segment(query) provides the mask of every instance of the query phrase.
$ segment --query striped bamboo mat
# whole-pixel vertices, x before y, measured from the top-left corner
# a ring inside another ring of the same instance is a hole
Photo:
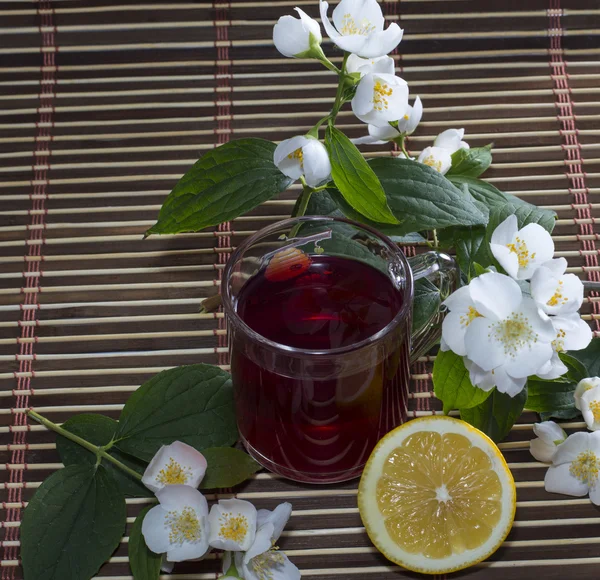
[[[325,113],[334,93],[334,77],[307,61],[280,58],[271,43],[271,28],[276,19],[298,5],[317,17],[317,0],[154,2],[0,0],[0,523],[1,579],[19,578],[19,522],[22,508],[43,479],[59,467],[53,436],[37,425],[29,426],[22,411],[31,405],[58,423],[79,412],[101,412],[115,418],[129,394],[158,370],[187,363],[227,364],[226,339],[221,314],[198,315],[199,300],[215,292],[230,249],[255,230],[290,214],[297,187],[216,231],[141,239],[171,187],[201,153],[236,137],[259,136],[277,141],[305,131]],[[494,144],[494,164],[485,177],[499,188],[557,211],[559,218],[554,234],[558,255],[568,257],[571,270],[588,279],[600,280],[596,216],[600,216],[600,11],[598,0],[487,0],[383,0],[384,12],[407,30],[396,57],[399,70],[425,105],[424,121],[408,146],[416,153],[447,127],[465,127],[470,145]],[[552,578],[597,579],[600,560],[600,513],[588,500],[549,495],[543,490],[544,469],[527,452],[535,415],[526,413],[501,447],[516,478],[518,490],[517,522],[505,545],[487,562],[455,577],[477,580],[527,579],[536,573]],[[300,486],[263,473],[237,490],[238,495],[269,509],[282,500],[292,500],[295,512],[280,544],[308,577],[331,580],[362,575],[371,578],[417,578],[390,565],[369,543],[356,509],[356,482],[330,487]],[[416,417],[439,408],[431,393],[429,356],[413,367],[411,411]],[[179,566],[173,578],[214,579],[220,563],[214,559]],[[131,579],[124,543],[97,578]],[[364,134],[364,126],[345,110],[339,123],[352,137]],[[595,330],[600,298],[588,295],[584,312]],[[146,500],[128,500],[130,522]],[[389,149],[368,149],[369,156],[391,155]]]

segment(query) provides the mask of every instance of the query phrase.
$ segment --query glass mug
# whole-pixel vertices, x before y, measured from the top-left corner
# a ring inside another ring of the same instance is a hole
[[[249,454],[270,471],[297,481],[312,483],[338,483],[359,476],[377,440],[406,419],[411,362],[425,352],[439,338],[443,311],[437,303],[420,329],[411,329],[414,281],[437,286],[443,299],[454,290],[459,273],[451,257],[432,251],[407,259],[399,247],[385,236],[367,226],[339,218],[306,216],[276,223],[252,235],[234,251],[225,267],[222,286],[223,303],[228,324],[231,367],[239,432]]]

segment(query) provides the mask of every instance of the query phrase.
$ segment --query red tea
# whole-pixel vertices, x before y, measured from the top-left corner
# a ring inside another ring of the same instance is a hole
[[[231,366],[234,382],[239,430],[251,453],[274,471],[301,481],[338,481],[341,473],[348,479],[359,474],[378,438],[400,421],[401,383],[406,384],[408,365],[406,330],[405,325],[385,339],[339,356],[328,353],[307,355],[297,351],[283,357],[263,343],[254,347],[233,333]],[[237,313],[248,326],[263,337],[282,345],[297,349],[325,351],[353,345],[371,337],[386,327],[401,309],[402,295],[384,273],[362,262],[339,257],[317,255],[290,265],[292,276],[275,267],[264,269],[245,284],[238,297]]]

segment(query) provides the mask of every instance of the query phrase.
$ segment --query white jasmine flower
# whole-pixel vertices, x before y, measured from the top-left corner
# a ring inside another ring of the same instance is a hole
[[[553,380],[565,374],[568,370],[567,366],[560,360],[559,353],[564,352],[581,350],[587,347],[592,339],[592,332],[588,324],[576,313],[561,316],[547,317],[552,323],[556,334],[552,342],[553,354],[551,359],[537,373],[538,377],[548,380]]]
[[[600,386],[600,377],[588,377],[580,381],[577,386],[574,393],[575,405],[578,410],[582,410],[581,402],[581,398],[585,392],[594,388]]]
[[[545,491],[579,497],[589,494],[591,500],[595,505],[600,505],[600,487],[597,482],[600,470],[600,430],[592,433],[578,432],[570,435],[558,448],[553,458],[553,465],[549,468],[545,478]]]
[[[371,73],[395,75],[395,64],[393,59],[387,55],[374,58],[362,58],[355,54],[351,54],[348,58],[346,64],[346,71],[351,74],[354,73],[358,73],[362,76]]]
[[[221,500],[211,508],[209,516],[210,531],[209,542],[210,546],[219,549],[233,551],[246,551],[252,546],[255,537],[257,522],[257,510],[250,502],[236,499],[228,500]]]
[[[327,17],[328,3],[320,0],[320,14],[325,30],[333,42],[344,51],[354,53],[364,58],[380,57],[393,51],[402,39],[403,31],[397,24],[393,23],[384,31],[384,18],[381,8],[376,0],[342,0],[334,9],[332,14],[333,26]]]
[[[167,485],[182,484],[197,488],[205,474],[207,466],[206,460],[202,454],[191,446],[179,441],[175,442],[169,445],[161,447],[147,467],[142,478],[142,483],[149,489],[155,493]]]
[[[464,356],[468,353],[465,344],[465,335],[468,327],[475,318],[483,316],[477,310],[470,293],[470,286],[463,286],[451,294],[443,303],[447,308],[448,312],[444,319],[442,326],[443,350],[451,350],[456,354],[460,356]]]
[[[551,260],[554,252],[554,243],[550,234],[539,224],[531,223],[519,230],[516,215],[510,215],[493,232],[490,243],[490,248],[494,256],[507,273],[512,277],[521,280],[529,279],[541,265]]]
[[[494,272],[489,272],[474,279],[468,286],[473,308],[479,316],[474,315],[464,329],[460,317],[453,317],[453,322],[443,327],[444,339],[448,345],[453,340],[450,336],[454,333],[464,333],[464,345],[467,357],[483,371],[491,373],[498,390],[514,396],[522,390],[527,377],[536,373],[552,356],[553,349],[551,343],[556,335],[551,321],[541,317],[533,300],[524,296],[518,284],[507,276]]]
[[[469,144],[462,140],[464,136],[464,129],[448,129],[439,134],[434,141],[434,147],[439,147],[447,150],[451,154],[460,149],[469,149]]]
[[[283,552],[274,547],[291,514],[291,503],[280,504],[274,511],[259,510],[259,525],[254,542],[249,550],[245,554],[235,553],[235,564],[242,577],[246,580],[296,580],[300,579],[301,575],[299,570],[287,557]]]
[[[404,135],[411,135],[418,125],[421,119],[423,111],[422,103],[418,95],[413,106],[408,106],[407,111],[403,117],[398,120],[398,128],[388,125],[383,127],[379,127],[369,124],[368,129],[369,135],[367,136],[351,140],[356,144],[383,144],[398,138]],[[397,155],[405,158],[404,154]]]
[[[593,431],[597,431],[600,430],[600,386],[597,386],[585,391],[580,398],[580,405],[583,418],[588,428]]]
[[[485,371],[466,357],[462,358],[466,368],[469,372],[469,377],[472,385],[476,386],[486,392],[490,391],[496,386],[497,378],[493,372]],[[523,379],[523,384],[517,382],[514,388],[517,393],[521,391],[527,379]]]
[[[318,140],[308,136],[296,136],[292,138],[282,141],[277,147],[274,153],[274,162],[281,172],[294,179],[299,179],[303,174],[309,187],[315,187],[330,177],[331,173],[331,164],[325,146]]]
[[[567,263],[566,258],[557,258],[541,264],[534,273],[531,279],[531,290],[532,296],[539,306],[546,314],[555,315],[572,313],[578,311],[583,302],[584,288],[580,279],[575,274],[565,274]]]
[[[567,439],[567,435],[563,429],[553,421],[545,421],[543,422],[534,424],[533,428],[534,434],[538,437],[530,441],[530,451],[533,457],[541,462],[551,463],[558,446]]]
[[[208,539],[209,535],[208,506],[205,498],[198,490],[187,485],[179,485],[173,484],[158,490],[156,494],[159,504],[151,509],[146,515],[142,524],[142,533],[149,549],[158,554],[166,553],[166,557],[169,562],[176,562],[200,558],[205,555],[209,548]]]
[[[443,175],[450,169],[452,163],[451,154],[447,149],[435,146],[431,146],[425,148],[418,157],[418,162],[422,163],[431,167]]]
[[[312,48],[321,44],[322,40],[322,36],[318,22],[310,17],[302,10],[296,7],[295,9],[301,18],[297,19],[290,15],[281,16],[273,29],[273,39],[275,46],[280,53],[287,57],[293,57],[300,58],[308,56]]]
[[[391,121],[396,121],[408,112],[408,98],[409,92],[407,83],[399,77],[393,75],[380,73],[368,73],[362,77],[357,87],[355,95],[351,102],[353,112],[361,121],[380,127],[387,127]]]

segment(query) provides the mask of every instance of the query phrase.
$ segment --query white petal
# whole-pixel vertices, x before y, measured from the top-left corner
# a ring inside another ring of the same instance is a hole
[[[469,377],[472,384],[484,391],[487,392],[496,386],[495,375],[490,371],[485,371],[465,356],[463,359],[465,366],[469,372]]]
[[[460,148],[460,143],[464,135],[464,129],[448,129],[439,134],[436,138],[434,142],[434,146],[443,148],[448,150],[450,154],[454,153],[456,151]]]
[[[203,455],[194,448],[180,441],[176,441],[170,445],[162,446],[155,455],[146,469],[142,478],[142,483],[155,493],[169,483],[169,479],[174,479],[178,483],[188,485],[195,488],[200,484],[206,471],[207,463]]]
[[[468,312],[469,308],[473,306],[473,301],[470,292],[470,286],[462,286],[455,291],[442,303],[451,311],[457,311],[463,313]]]
[[[567,437],[566,432],[557,424],[553,421],[545,421],[540,423],[534,423],[533,428],[534,434],[546,443],[556,445],[563,442]]]
[[[560,377],[568,372],[568,368],[564,364],[559,357],[557,352],[553,352],[551,359],[537,371],[536,370],[536,375],[540,378],[546,380],[553,380]]]
[[[356,93],[351,102],[352,109],[355,115],[360,118],[373,110],[373,95],[375,83],[375,78],[373,74],[366,74],[360,81],[357,87]]]
[[[310,139],[308,143],[302,148],[303,154],[303,161],[304,173],[307,184],[311,187],[315,187],[330,177],[331,173],[331,166],[328,154],[324,145],[320,142],[314,139]]]
[[[372,33],[368,36],[366,42],[356,51],[363,57],[378,57],[392,52],[398,45],[401,41],[403,36],[403,30],[395,23],[391,23],[385,31]]]
[[[594,505],[600,505],[600,486],[597,481],[596,484],[591,487],[590,490],[589,495],[590,499]]]
[[[558,493],[571,496],[579,497],[587,495],[589,489],[587,484],[583,483],[571,475],[570,470],[570,464],[567,463],[556,466],[551,466],[548,470],[545,477],[545,490],[552,493]]]
[[[301,576],[300,572],[296,566],[291,562],[282,551],[268,552],[268,562],[271,562],[268,566],[268,576],[269,580],[300,580]],[[267,577],[263,574],[258,575],[253,566],[251,561],[248,565],[243,567],[245,580],[263,580]],[[264,561],[260,563],[264,566]]]
[[[495,320],[502,320],[507,318],[513,313],[519,310],[522,300],[522,292],[519,286],[514,280],[507,276],[494,272],[488,272],[477,277],[469,284],[470,292],[472,298],[476,309],[485,317]]]
[[[232,499],[227,500],[219,500],[218,504],[214,504],[210,510],[209,519],[210,531],[209,542],[212,547],[224,550],[239,551],[244,551],[248,550],[254,541],[256,530],[257,514],[256,509],[251,503],[244,500]],[[228,529],[228,525],[231,525],[232,519],[237,520],[238,526],[238,534],[243,533],[241,539],[232,536]]]
[[[547,443],[539,438],[537,438],[530,441],[530,451],[532,456],[537,460],[541,462],[547,463],[551,463],[556,451],[556,446],[552,443]]]
[[[467,350],[465,344],[465,334],[469,324],[462,324],[466,317],[463,313],[456,311],[451,311],[445,317],[442,324],[442,335],[448,348],[458,355],[463,356],[467,354]]]
[[[363,77],[359,83],[356,94],[352,101],[352,108],[355,115],[364,122],[378,126],[385,127],[392,121],[396,120],[402,116],[408,107],[408,84],[402,79],[393,75],[381,74],[368,74]],[[379,85],[390,92],[384,96],[385,102],[383,106],[376,106],[376,100],[383,97],[375,90]],[[371,90],[370,95],[365,94],[367,90]]]
[[[423,108],[421,100],[417,95],[414,105],[409,108],[405,116],[398,120],[398,132],[410,135],[412,134],[420,122],[423,112]]]
[[[194,542],[185,542],[181,544],[171,544],[166,557],[171,562],[179,562],[189,560],[195,560],[204,557],[210,548],[207,541],[207,534],[203,533],[201,540]]]
[[[367,40],[367,37],[359,34],[345,36],[343,35],[339,35],[336,37],[330,37],[337,46],[344,51],[353,53],[362,54],[361,51]]]
[[[294,179],[298,179],[303,174],[299,159],[292,155],[297,150],[302,148],[310,139],[305,136],[296,136],[292,138],[282,141],[276,148],[274,154],[274,163],[284,174]]]
[[[600,421],[596,420],[593,412],[591,408],[592,404],[596,405],[600,404],[600,387],[595,387],[585,392],[581,397],[580,404],[583,418],[588,428],[593,431],[596,431],[600,429]]]
[[[450,153],[445,149],[437,147],[426,147],[421,153],[418,158],[418,162],[422,163],[431,167],[443,175],[450,169],[452,161]]]
[[[202,516],[208,516],[208,505],[205,497],[196,489],[186,485],[169,485],[156,492],[156,496],[163,508],[168,511],[174,510],[179,511],[188,506]]]
[[[387,126],[381,127],[369,124],[368,127],[369,134],[371,137],[381,141],[386,141],[391,140],[397,138],[400,134],[397,129],[388,124]]]
[[[520,393],[523,389],[527,381],[527,377],[512,377],[506,370],[506,364],[502,367],[499,367],[493,370],[492,373],[495,379],[497,390],[510,396],[513,397]]]
[[[598,386],[600,386],[600,377],[588,377],[580,381],[577,386],[574,393],[575,405],[578,410],[581,410],[580,403],[581,397],[586,391]]]
[[[150,550],[158,554],[166,553],[170,546],[169,533],[169,529],[165,524],[165,518],[168,512],[162,506],[158,505],[150,509],[144,518],[142,525],[142,532],[146,544]]]
[[[244,556],[244,563],[248,565],[253,558],[266,552],[271,549],[274,530],[274,527],[272,523],[267,523],[258,528],[254,541],[247,551]]]
[[[305,29],[308,33],[313,35],[319,44],[322,42],[322,36],[320,27],[318,22],[306,14],[302,9],[296,7],[294,8],[299,15],[303,25]]]
[[[258,510],[257,521],[259,527],[267,523],[271,523],[274,527],[272,540],[277,541],[290,518],[292,511],[292,504],[285,502],[278,505],[273,511],[265,510]]]
[[[550,234],[541,225],[534,223],[528,224],[518,232],[518,236],[527,247],[530,258],[526,267],[519,267],[518,279],[529,279],[541,264],[551,259],[554,253],[554,243]]]
[[[519,267],[518,256],[507,247],[505,245],[501,245],[490,243],[490,249],[494,257],[510,277],[517,279],[519,272]]]
[[[273,29],[273,41],[275,46],[280,53],[287,57],[294,57],[295,55],[303,53],[309,50],[309,34],[302,22],[298,19],[290,15],[286,15],[279,18]]]
[[[556,337],[558,342],[562,341],[562,350],[573,351],[585,349],[591,342],[593,336],[590,326],[581,318],[578,313],[574,313],[564,316],[555,316],[552,320],[555,330],[560,334]]]
[[[467,355],[471,360],[485,371],[490,371],[503,364],[506,358],[504,347],[496,340],[491,335],[491,325],[490,321],[484,318],[476,318],[468,326],[465,336],[465,344]]]
[[[549,269],[554,275],[558,277],[562,276],[565,272],[568,265],[567,260],[563,257],[559,258],[555,258],[543,263],[542,266]]]
[[[327,14],[328,8],[328,4],[325,0],[320,0],[319,6],[321,19],[324,27],[327,34],[334,42],[340,35],[339,33],[331,23]]]
[[[504,246],[513,242],[515,236],[518,230],[518,221],[516,215],[510,215],[502,222],[497,226],[492,234],[490,241],[492,244],[496,244]]]
[[[590,448],[591,440],[590,441],[591,434],[587,432],[577,432],[570,435],[563,443],[558,446],[556,454],[553,459],[553,465],[569,464],[576,459],[579,454],[586,451]]]
[[[373,73],[394,75],[395,69],[395,64],[393,59],[386,55],[378,58],[362,58],[355,54],[351,54],[347,60],[346,67],[348,73],[360,73],[362,75]]]
[[[371,145],[377,145],[384,144],[387,142],[385,141],[381,141],[374,138],[370,136],[364,136],[362,137],[356,138],[352,138],[351,141],[353,144],[358,145],[364,144]]]
[[[523,297],[519,311],[523,316],[531,328],[537,335],[537,339],[546,342],[550,342],[554,340],[556,336],[556,330],[552,319],[542,314],[539,310],[534,300],[528,297]]]
[[[563,275],[555,274],[551,269],[546,266],[547,262],[536,270],[533,275],[531,281],[532,296],[546,313],[555,315],[566,314],[576,312],[580,308],[583,301],[583,294],[584,288],[580,279],[575,274],[567,274]]]
[[[385,22],[381,8],[376,0],[342,0],[333,11],[332,18],[337,29],[343,34],[342,28],[349,23],[344,19],[347,14],[354,20],[354,25],[360,27],[364,25],[370,28],[373,27],[375,31],[382,31]]]

